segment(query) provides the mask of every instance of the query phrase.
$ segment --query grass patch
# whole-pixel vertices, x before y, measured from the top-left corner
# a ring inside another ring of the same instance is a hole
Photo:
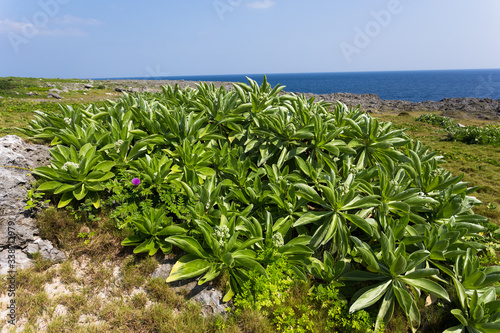
[[[58,272],[61,282],[67,284],[76,283],[80,280],[76,277],[76,273],[75,270],[72,266],[72,265],[71,261],[66,261],[60,265]]]
[[[114,258],[119,254],[121,255],[127,252],[121,245],[121,241],[129,235],[127,231],[117,229],[113,222],[105,212],[100,213],[100,219],[92,221],[78,216],[74,211],[66,210],[58,210],[54,208],[49,208],[39,213],[37,217],[40,230],[40,236],[53,242],[60,250],[68,251],[77,256],[83,255],[87,255],[94,261],[100,262],[110,258]],[[82,238],[78,235],[83,231],[94,232],[91,237]]]
[[[181,307],[185,302],[185,298],[173,291],[163,278],[153,278],[148,281],[146,285],[147,294],[151,300],[164,304],[166,304],[170,307],[175,309]]]
[[[122,280],[123,288],[128,291],[133,288],[137,288],[143,285],[148,277],[152,274],[158,265],[158,262],[155,257],[142,255],[140,256],[128,256],[123,263],[121,272],[123,276]]]
[[[17,307],[17,316],[27,318],[29,323],[35,323],[38,317],[42,316],[52,303],[47,294],[44,290],[39,291],[35,293],[32,293],[28,290],[21,288],[20,287],[17,291],[16,303]]]

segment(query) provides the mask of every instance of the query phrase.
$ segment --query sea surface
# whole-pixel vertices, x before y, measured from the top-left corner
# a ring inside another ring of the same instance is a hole
[[[438,101],[445,98],[464,97],[470,97],[500,99],[500,69],[478,69],[474,70],[448,70],[414,71],[357,72],[311,73],[267,74],[267,80],[273,86],[280,84],[286,86],[285,91],[293,92],[323,94],[343,92],[359,94],[373,93],[386,100],[406,100],[414,102],[427,101]],[[141,79],[158,80],[162,79],[194,81],[214,81],[247,82],[246,75],[261,84],[264,74],[253,74],[243,75],[217,75],[183,76],[151,77]]]

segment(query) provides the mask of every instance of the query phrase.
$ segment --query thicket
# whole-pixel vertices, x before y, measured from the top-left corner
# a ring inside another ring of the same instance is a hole
[[[450,140],[463,142],[469,144],[500,144],[500,126],[489,124],[481,127],[479,126],[461,126],[448,117],[432,114],[425,114],[416,118],[415,120],[437,126],[443,127],[446,131],[448,135],[448,139]]]
[[[40,112],[22,132],[31,137],[51,141],[52,166],[36,168],[33,172],[38,178],[37,190],[50,195],[60,209],[90,201],[96,210],[104,205],[112,209],[117,228],[134,231],[122,244],[135,247],[133,252],[170,253],[174,246],[188,253],[177,259],[167,282],[198,277],[200,285],[218,278],[225,282],[225,302],[236,296],[236,305],[264,310],[284,320],[275,323],[280,332],[289,329],[311,331],[311,317],[302,317],[307,311],[288,306],[279,311],[275,304],[280,298],[264,296],[284,293],[273,281],[278,267],[285,278],[295,281],[316,280],[308,298],[328,305],[329,327],[341,330],[344,325],[336,313],[353,316],[354,322],[344,330],[381,330],[390,320],[397,306],[405,314],[412,331],[417,332],[421,321],[419,299],[436,299],[432,306],[449,310],[456,320],[446,332],[498,332],[500,328],[500,302],[497,297],[500,266],[481,266],[478,254],[485,247],[482,242],[488,230],[488,219],[473,213],[472,207],[481,203],[471,195],[475,190],[439,166],[442,158],[388,123],[382,123],[358,109],[350,109],[339,103],[330,110],[331,104],[290,94],[283,95],[279,86],[272,88],[265,80],[261,86],[250,79],[248,84],[238,83],[230,91],[201,83],[196,89],[165,87],[162,94],[128,95],[117,101],[83,107],[61,106],[61,113]],[[375,315],[363,314],[362,309],[370,310]]]
[[[16,87],[12,79],[8,79],[5,78],[1,79],[0,80],[0,91],[3,91],[10,90]]]

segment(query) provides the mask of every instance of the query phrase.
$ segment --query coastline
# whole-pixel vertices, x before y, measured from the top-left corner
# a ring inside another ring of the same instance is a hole
[[[392,112],[396,113],[405,112],[441,112],[441,115],[458,119],[470,119],[474,118],[483,120],[500,121],[500,99],[496,100],[489,98],[445,98],[439,101],[434,101],[414,102],[402,100],[383,100],[375,94],[355,94],[342,92],[326,94],[319,94],[285,91],[287,93],[302,94],[308,98],[315,97],[316,100],[323,100],[327,102],[335,103],[339,101],[350,107],[355,107],[359,104],[363,110],[372,113],[379,113]],[[161,85],[173,85],[178,84],[180,88],[191,87],[195,87],[200,81],[170,80],[163,80],[128,79],[124,80],[99,80],[100,83],[106,85],[114,85],[116,91],[137,92],[154,92],[161,91]],[[233,82],[205,81],[208,83],[212,83],[217,87],[223,86],[227,89],[231,89]]]
[[[12,78],[0,78],[5,82],[14,81],[13,86],[0,95],[0,101],[20,103],[30,101],[47,102],[58,100],[64,103],[89,103],[109,99],[119,98],[123,92],[133,93],[154,92],[161,92],[161,86],[177,84],[181,89],[188,87],[194,88],[200,82],[212,83],[216,87],[223,86],[227,89],[233,89],[234,82],[214,81],[159,80],[137,79],[105,79],[101,80],[81,79]],[[377,94],[358,94],[341,92],[325,94],[304,93],[285,89],[282,93],[292,93],[298,95],[303,95],[308,99],[314,97],[317,102],[321,100],[331,103],[341,102],[350,107],[356,107],[360,105],[361,109],[369,113],[380,114],[421,113],[435,113],[459,120],[476,120],[496,123],[500,122],[500,99],[495,100],[490,98],[445,98],[439,101],[431,101],[415,102],[404,100],[389,100],[381,99]]]

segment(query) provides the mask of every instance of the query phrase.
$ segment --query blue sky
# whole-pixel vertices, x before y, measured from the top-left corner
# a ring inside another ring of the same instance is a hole
[[[108,1],[86,0],[0,0],[0,76],[59,77],[68,78],[140,77],[178,75],[241,74],[318,72],[500,68],[500,0],[316,0],[307,1],[289,0],[112,0]]]

